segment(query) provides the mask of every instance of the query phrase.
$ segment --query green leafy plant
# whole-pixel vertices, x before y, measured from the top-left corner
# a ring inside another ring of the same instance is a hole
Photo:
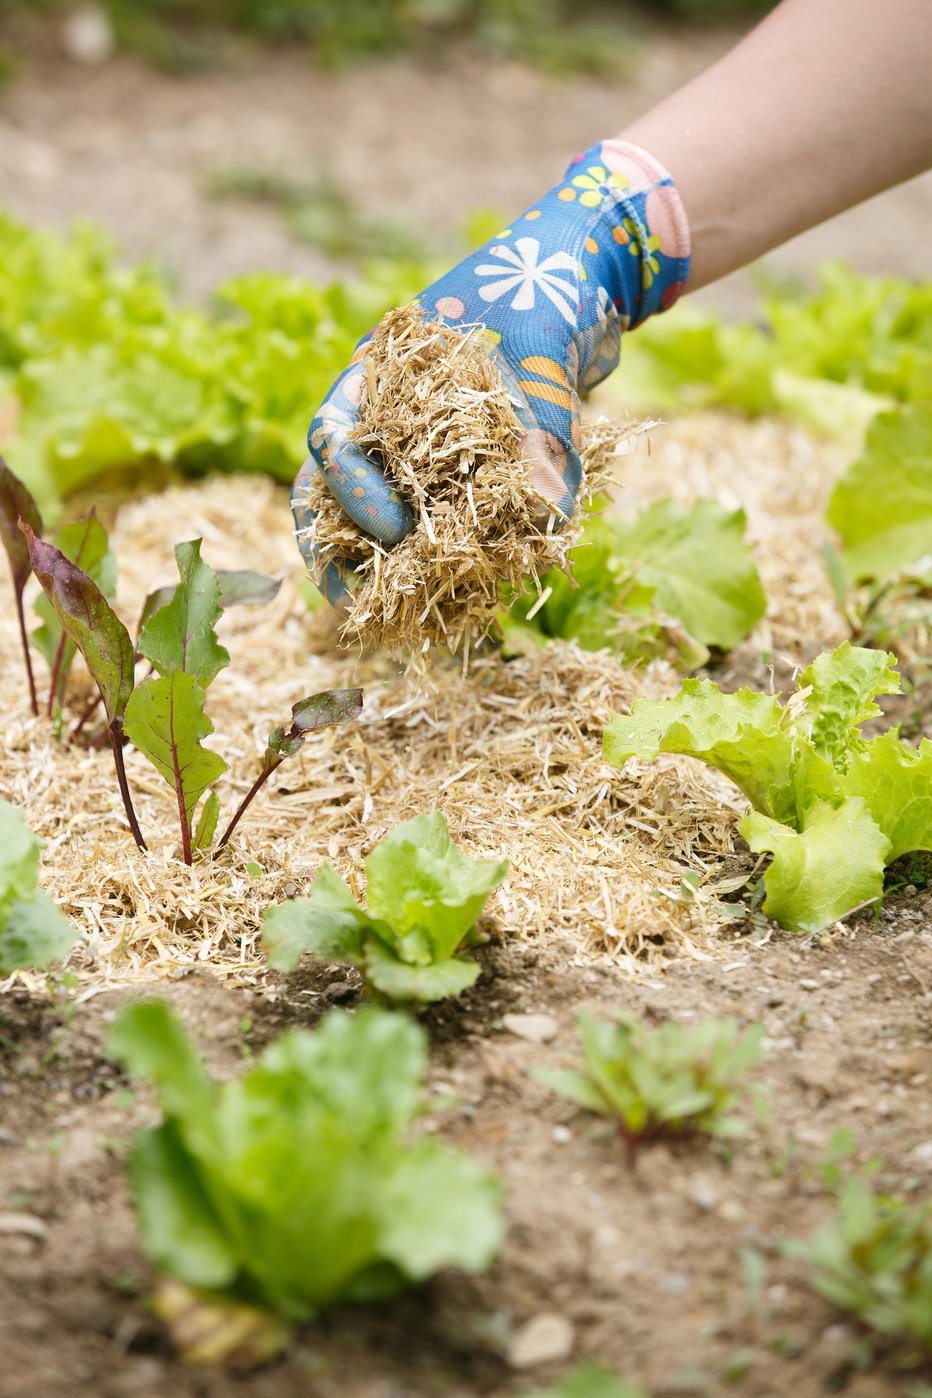
[[[43,968],[51,961],[65,958],[78,938],[77,928],[42,889],[36,887],[42,843],[31,831],[18,809],[0,797],[0,975],[6,975],[15,970]]]
[[[94,518],[64,529],[58,539],[96,568],[98,582],[58,547],[40,539],[21,515],[17,522],[31,568],[44,590],[41,647],[52,668],[49,705],[60,692],[75,652],[80,650],[103,704],[119,786],[131,832],[139,849],[146,848],[130,794],[123,753],[124,739],[129,739],[171,786],[177,802],[183,859],[188,864],[213,841],[219,817],[219,797],[210,789],[195,827],[194,816],[201,799],[227,768],[225,760],[202,744],[214,729],[204,709],[207,688],[231,659],[214,631],[225,604],[270,600],[278,590],[275,582],[246,570],[217,574],[200,557],[200,539],[179,544],[174,550],[181,580],[175,587],[155,589],[145,601],[135,644],[98,583],[115,582],[115,567],[104,532]],[[260,771],[217,844],[217,853],[224,848],[249,804],[279,765],[302,748],[308,732],[352,721],[362,711],[361,689],[322,691],[293,705],[290,726],[279,725],[269,736]],[[134,670],[138,658],[149,660],[151,673],[137,685]],[[21,605],[20,560],[11,553],[15,593]],[[96,699],[82,714],[74,731],[79,731],[96,707]],[[11,497],[15,505],[31,499],[23,487]]]
[[[820,270],[820,286],[810,295],[790,286],[765,294],[753,323],[729,323],[687,304],[644,325],[627,350],[624,378],[610,392],[617,392],[630,412],[724,405],[755,413],[784,413],[828,434],[847,436],[865,426],[874,415],[897,402],[919,402],[932,396],[932,282],[915,283],[901,278],[863,276],[840,264],[826,263]]]
[[[537,1079],[587,1109],[617,1119],[631,1158],[640,1143],[659,1137],[691,1137],[699,1134],[731,1138],[744,1132],[744,1122],[733,1113],[746,1071],[760,1057],[763,1026],[755,1025],[742,1032],[736,1020],[708,1020],[691,1027],[670,1021],[653,1030],[629,1016],[618,1015],[614,1022],[600,1021],[583,1014],[578,1018],[585,1063],[581,1070],[534,1070]]]
[[[728,512],[711,499],[702,499],[686,510],[668,498],[646,507],[630,520],[613,513],[590,518],[571,557],[574,582],[558,570],[549,571],[542,580],[543,606],[531,595],[514,604],[506,622],[527,624],[530,610],[534,628],[543,635],[577,640],[585,649],[614,648],[628,661],[673,652],[687,669],[699,666],[708,658],[708,646],[729,650],[747,636],[765,612],[766,600],[756,565],[744,538],[746,516],[742,510]]]
[[[210,1079],[176,1018],[163,1003],[153,1002],[125,1009],[113,1028],[107,1051],[136,1077],[154,1084],[164,1113],[163,1122],[135,1137],[128,1167],[144,1246],[153,1263],[188,1289],[188,1309],[239,1304],[280,1319],[251,1332],[251,1356],[263,1359],[284,1342],[287,1325],[306,1320],[333,1303],[385,1298],[449,1265],[480,1271],[490,1265],[502,1238],[498,1184],[484,1167],[431,1139],[410,1139],[411,1120],[418,1109],[426,1062],[425,1036],[413,1021],[375,1008],[329,1014],[315,1031],[294,1030],[269,1045],[238,1079],[219,1085]],[[218,1336],[209,1357],[221,1361],[230,1329]],[[176,1291],[165,1304],[176,1320],[181,1309]]]
[[[744,689],[725,695],[711,681],[685,680],[677,698],[662,701],[636,700],[630,716],[614,718],[604,735],[603,749],[608,762],[621,769],[629,759],[651,760],[664,751],[694,756],[723,772],[741,789],[753,807],[737,827],[753,851],[774,856],[765,876],[764,912],[786,928],[814,932],[882,896],[884,867],[907,852],[932,849],[932,743],[924,739],[917,749],[901,740],[896,727],[868,740],[860,734],[863,722],[882,713],[874,701],[879,694],[900,692],[894,656],[847,644],[820,656],[800,675],[800,687],[784,706],[775,696]]]
[[[221,285],[209,313],[173,305],[155,272],[147,266],[126,269],[116,266],[112,245],[99,231],[84,227],[67,237],[34,231],[0,214],[0,422],[10,419],[9,436],[0,442],[10,464],[48,514],[56,512],[67,495],[103,470],[118,470],[124,479],[143,478],[157,461],[200,473],[204,468],[261,471],[290,482],[300,462],[309,415],[351,355],[358,339],[391,306],[416,294],[436,270],[422,261],[380,261],[349,281],[321,287],[292,276],[260,273]]]
[[[543,1390],[535,1390],[524,1395],[523,1398],[650,1398],[645,1390],[629,1382],[597,1364],[584,1364],[575,1370],[556,1385]]]
[[[876,1193],[867,1181],[855,1175],[844,1184],[830,1220],[808,1240],[789,1245],[788,1251],[808,1263],[812,1287],[830,1302],[879,1334],[907,1343],[924,1353],[932,1352],[932,1202],[912,1204]]]
[[[462,993],[480,974],[479,964],[459,953],[483,939],[474,929],[489,894],[505,880],[508,861],[474,860],[463,854],[452,841],[443,813],[433,812],[397,825],[366,859],[367,907],[361,908],[344,882],[327,863],[323,865],[307,898],[295,899],[267,909],[263,921],[263,941],[273,968],[290,970],[305,951],[360,966],[369,990],[391,1001],[431,1001]]]
[[[826,547],[826,561],[830,580],[854,641],[891,647],[908,660],[914,676],[928,666],[927,643],[932,624],[932,403],[914,403],[877,417],[869,430],[864,450],[834,488],[827,510],[827,520],[839,534],[843,548],[838,552]]]

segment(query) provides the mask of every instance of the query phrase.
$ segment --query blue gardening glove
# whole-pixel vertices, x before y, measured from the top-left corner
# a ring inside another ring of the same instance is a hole
[[[689,263],[689,232],[682,205],[669,173],[642,149],[620,140],[605,140],[574,159],[563,180],[508,227],[423,292],[419,300],[426,316],[467,330],[481,323],[495,346],[493,354],[527,434],[521,448],[531,467],[533,485],[559,515],[570,516],[581,479],[579,396],[603,380],[619,363],[621,332],[672,304],[684,289]],[[308,502],[308,488],[320,473],[338,503],[360,528],[392,548],[414,527],[415,516],[382,473],[374,456],[361,449],[349,435],[356,421],[365,371],[365,338],[311,423],[308,435],[309,456],[293,484],[292,503],[298,542],[312,577],[329,601],[338,606],[346,602],[352,564],[339,559],[321,567],[311,536],[314,514]]]

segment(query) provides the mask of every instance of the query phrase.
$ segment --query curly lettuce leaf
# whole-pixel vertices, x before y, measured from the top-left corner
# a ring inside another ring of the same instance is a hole
[[[681,621],[689,634],[704,644],[729,650],[747,636],[765,612],[766,601],[759,574],[745,539],[746,514],[743,510],[727,511],[712,499],[700,499],[688,510],[667,499],[645,507],[630,521],[614,515],[604,521],[614,557],[636,572],[640,584],[652,588],[659,608]]]
[[[896,657],[891,653],[853,646],[847,641],[832,652],[820,655],[800,676],[800,687],[811,691],[805,698],[805,711],[809,718],[811,740],[816,752],[831,762],[838,770],[844,771],[852,754],[864,746],[859,727],[870,718],[882,715],[882,710],[874,701],[879,694],[900,694],[899,677],[895,669]]]
[[[854,798],[861,798],[876,823],[892,843],[887,863],[911,851],[932,850],[932,741],[924,739],[917,749],[902,741],[894,729],[868,742],[852,759],[844,781],[845,792]]]
[[[758,571],[744,537],[746,518],[742,510],[728,512],[713,500],[701,499],[687,510],[668,498],[646,507],[630,520],[614,514],[590,518],[571,556],[574,582],[555,569],[541,580],[548,596],[533,618],[535,629],[550,636],[576,640],[586,649],[612,648],[630,660],[673,652],[686,669],[704,663],[709,645],[729,649],[746,636],[764,613],[766,602]],[[522,621],[535,600],[532,593],[514,605],[512,615]]]
[[[784,713],[776,697],[744,689],[725,695],[709,680],[686,679],[677,698],[659,701],[636,699],[630,716],[615,716],[603,735],[603,752],[607,762],[620,769],[630,757],[651,761],[661,752],[680,753],[703,760],[729,777],[758,809],[781,820],[796,820],[796,795],[794,783],[795,747],[793,737],[783,723]]]

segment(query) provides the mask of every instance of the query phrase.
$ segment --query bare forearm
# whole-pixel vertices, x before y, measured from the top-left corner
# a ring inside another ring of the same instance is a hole
[[[813,225],[928,168],[932,159],[932,4],[928,0],[786,0],[727,56],[619,134],[650,152],[670,170],[682,198],[692,233],[691,290],[714,281]]]

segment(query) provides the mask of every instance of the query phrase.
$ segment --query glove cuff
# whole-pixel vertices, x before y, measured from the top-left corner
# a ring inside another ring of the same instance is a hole
[[[628,141],[612,138],[601,142],[574,158],[556,195],[561,200],[599,209],[606,240],[613,253],[616,271],[614,299],[625,329],[637,326],[651,315],[669,308],[684,291],[689,273],[690,235],[685,210],[671,175],[650,153]]]

